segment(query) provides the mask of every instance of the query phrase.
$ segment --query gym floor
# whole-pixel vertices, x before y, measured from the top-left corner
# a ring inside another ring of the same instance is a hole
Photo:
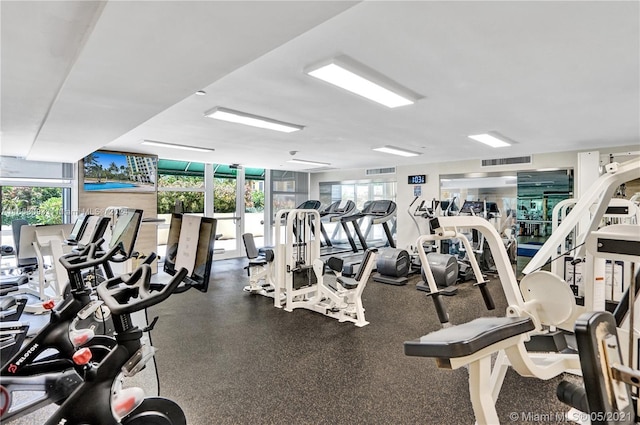
[[[433,359],[404,356],[403,341],[414,339],[440,328],[431,300],[423,293],[415,290],[416,276],[405,286],[390,286],[370,281],[364,291],[363,301],[369,326],[361,328],[302,309],[287,312],[273,307],[273,299],[243,292],[241,288],[249,282],[244,267],[246,259],[214,261],[209,292],[205,294],[194,290],[173,296],[149,311],[149,318],[159,315],[160,319],[152,334],[160,377],[160,394],[178,402],[186,412],[189,424],[448,424],[473,424],[475,419],[469,400],[467,369],[451,370],[438,369]],[[502,423],[540,423],[540,418],[556,423],[569,409],[556,400],[555,391],[561,377],[546,381],[522,377],[509,370],[496,407]],[[497,308],[491,312],[486,310],[479,291],[470,284],[461,284],[457,296],[445,298],[452,323],[463,323],[480,316],[503,316],[506,304],[498,279],[494,277],[490,286]]]

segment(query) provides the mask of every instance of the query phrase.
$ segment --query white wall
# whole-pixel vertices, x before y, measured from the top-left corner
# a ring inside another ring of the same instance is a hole
[[[318,173],[311,173],[310,178],[310,199],[319,199],[319,183],[324,182],[347,181],[359,180],[366,181],[376,180],[397,181],[397,195],[396,202],[398,207],[397,248],[407,248],[415,243],[418,233],[414,223],[407,212],[409,205],[414,198],[414,186],[406,183],[408,175],[427,174],[427,183],[422,185],[422,195],[424,199],[440,198],[439,180],[441,175],[456,174],[481,173],[538,170],[549,168],[569,168],[577,171],[578,157],[578,151],[567,152],[533,155],[532,164],[523,164],[504,166],[481,167],[481,160],[473,160],[442,163],[397,166],[395,175],[380,176],[374,179],[366,175],[364,169],[341,170]],[[605,154],[638,150],[638,146],[624,146],[617,148],[600,148],[600,154]],[[495,157],[505,157],[509,155],[503,155],[498,151]]]

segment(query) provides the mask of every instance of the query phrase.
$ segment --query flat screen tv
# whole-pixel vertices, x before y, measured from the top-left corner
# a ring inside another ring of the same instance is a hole
[[[152,192],[156,190],[157,178],[157,156],[106,151],[96,151],[83,159],[83,189],[87,191],[136,192]]]

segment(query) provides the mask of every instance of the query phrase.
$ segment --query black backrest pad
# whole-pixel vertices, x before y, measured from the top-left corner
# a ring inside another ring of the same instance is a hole
[[[28,225],[27,221],[23,219],[17,219],[12,221],[12,228],[15,250],[16,250],[16,254],[19,254],[19,243],[20,239],[21,227],[24,225]]]
[[[255,244],[254,238],[252,233],[246,233],[242,235],[243,243],[244,243],[248,259],[252,259],[257,258],[259,255],[258,251]]]
[[[337,272],[341,272],[343,269],[344,260],[342,258],[336,257],[330,257],[327,261],[326,263],[329,268]]]

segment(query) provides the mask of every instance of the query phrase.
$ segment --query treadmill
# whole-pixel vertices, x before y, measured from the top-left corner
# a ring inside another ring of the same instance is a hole
[[[358,248],[355,244],[345,223],[342,222],[342,218],[353,214],[357,212],[356,207],[354,202],[350,200],[344,201],[336,201],[320,212],[321,222],[321,229],[324,239],[324,243],[321,252],[321,256],[341,254],[351,252],[358,252]],[[349,246],[341,245],[335,242],[335,238],[340,228],[336,225],[331,238],[327,236],[323,223],[327,223],[340,224],[349,239]]]
[[[395,219],[397,207],[396,202],[389,200],[375,200],[367,202],[361,212],[346,216],[341,218],[341,223],[347,234],[353,253],[339,257],[343,259],[343,274],[347,276],[355,275],[362,259],[362,254],[352,254],[358,252],[358,247],[347,228],[347,224],[351,223],[360,244],[360,248],[363,252],[370,247],[365,237],[370,233],[371,229],[374,225],[382,225],[387,239],[383,246],[396,247],[392,234],[395,227]],[[367,224],[367,228],[364,234],[361,229],[361,223],[365,220],[370,220]],[[392,228],[388,227],[391,222]]]
[[[396,248],[396,245],[392,235],[395,228],[395,221],[397,206],[395,202],[390,200],[375,200],[367,203],[361,212],[341,219],[343,223],[351,223],[358,238],[362,249],[365,250],[369,248],[366,239],[374,225],[382,225],[387,239],[385,246]],[[362,232],[360,223],[363,218],[369,219],[365,233]],[[389,227],[390,222],[392,227]]]

